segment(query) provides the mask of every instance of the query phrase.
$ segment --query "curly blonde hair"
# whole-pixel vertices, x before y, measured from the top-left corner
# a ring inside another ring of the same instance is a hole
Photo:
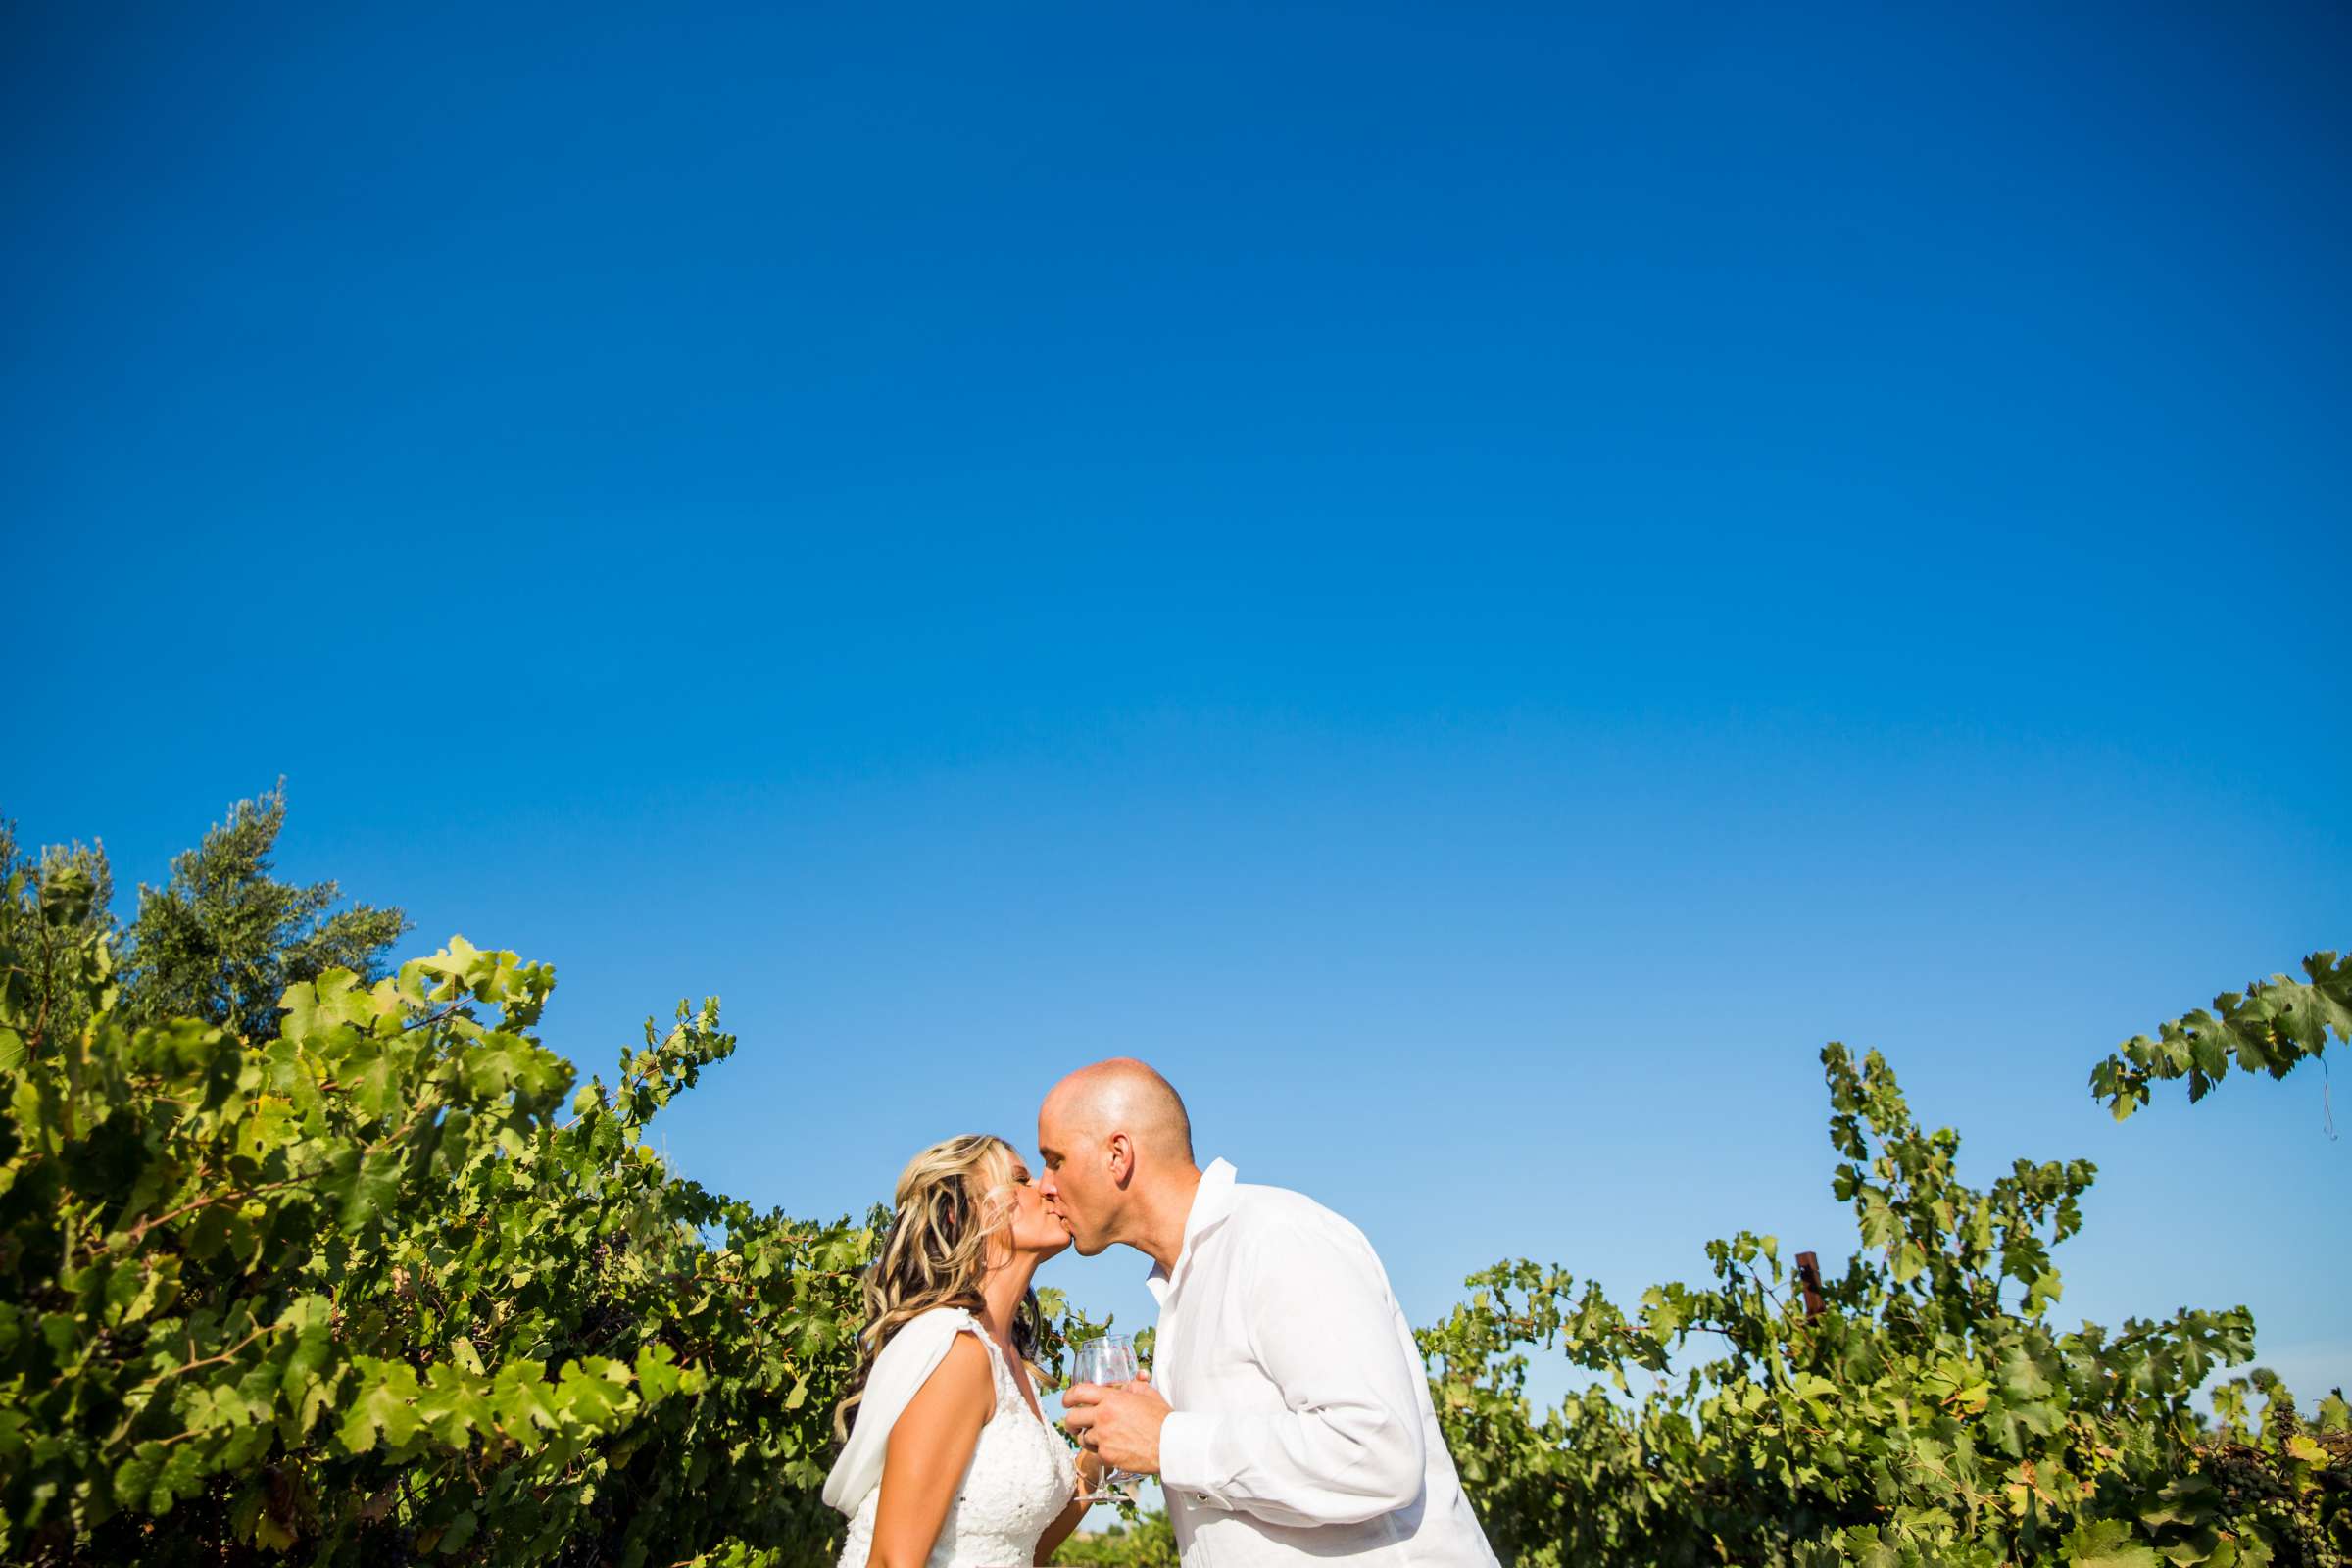
[[[973,1134],[951,1139],[922,1151],[904,1168],[895,1191],[895,1217],[877,1257],[864,1276],[865,1324],[858,1337],[858,1362],[833,1417],[837,1439],[849,1436],[872,1367],[884,1348],[903,1326],[925,1311],[948,1305],[981,1313],[990,1239],[1009,1227],[1017,1153],[1009,1143],[993,1135]],[[1043,1316],[1033,1289],[1016,1308],[1011,1333],[1013,1348],[1042,1391],[1046,1382],[1035,1360]]]

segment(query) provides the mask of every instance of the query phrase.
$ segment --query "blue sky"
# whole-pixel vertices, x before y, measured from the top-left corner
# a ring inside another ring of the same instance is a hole
[[[293,800],[281,869],[408,906],[423,952],[457,931],[559,965],[550,1040],[595,1070],[680,995],[721,994],[742,1053],[665,1118],[669,1154],[699,1180],[802,1213],[862,1208],[921,1143],[978,1127],[1031,1140],[1036,1098],[1062,1069],[1115,1052],[1157,1061],[1192,1099],[1203,1148],[1363,1223],[1421,1322],[1499,1256],[1554,1259],[1622,1293],[1703,1270],[1702,1242],[1745,1225],[1842,1255],[1816,1053],[1829,1037],[1888,1052],[1925,1117],[1960,1127],[1979,1181],[2021,1154],[2098,1161],[2084,1235],[2061,1250],[2070,1318],[2248,1302],[2270,1360],[2305,1388],[2352,1379],[2341,1295],[2350,1144],[2328,1140],[2317,1071],[2110,1123],[2082,1080],[2116,1040],[2352,936],[2352,704],[2339,607],[2351,558],[2341,8],[1750,12],[1729,7],[656,10],[403,7],[124,15],[50,6],[20,22],[0,98],[1,475],[13,721],[0,804],[34,841],[103,834],[126,887],[281,773]],[[1095,1307],[1149,1318],[1135,1258],[1048,1270]]]

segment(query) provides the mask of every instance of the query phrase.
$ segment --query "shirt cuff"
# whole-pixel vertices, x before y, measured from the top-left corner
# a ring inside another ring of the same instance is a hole
[[[1213,1434],[1212,1419],[1203,1412],[1171,1412],[1164,1421],[1159,1436],[1160,1478],[1164,1494],[1182,1494],[1192,1501],[1226,1506],[1214,1489],[1209,1457],[1210,1442]]]

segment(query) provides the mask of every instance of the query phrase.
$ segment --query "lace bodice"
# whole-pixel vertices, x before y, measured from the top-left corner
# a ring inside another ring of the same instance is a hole
[[[1077,1480],[1068,1443],[1033,1413],[1002,1349],[975,1320],[962,1326],[977,1337],[990,1356],[997,1396],[996,1412],[982,1429],[972,1456],[932,1549],[925,1568],[998,1568],[1034,1563],[1039,1537],[1072,1499]],[[865,1568],[882,1489],[870,1493],[850,1521],[839,1568]]]

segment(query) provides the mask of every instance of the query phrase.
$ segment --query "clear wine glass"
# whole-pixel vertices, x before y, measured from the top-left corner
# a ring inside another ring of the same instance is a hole
[[[1140,1362],[1132,1336],[1120,1334],[1106,1334],[1075,1345],[1073,1367],[1075,1381],[1115,1388],[1135,1381],[1140,1374]],[[1117,1469],[1105,1469],[1095,1492],[1078,1499],[1088,1503],[1125,1498],[1144,1478],[1137,1474]]]

